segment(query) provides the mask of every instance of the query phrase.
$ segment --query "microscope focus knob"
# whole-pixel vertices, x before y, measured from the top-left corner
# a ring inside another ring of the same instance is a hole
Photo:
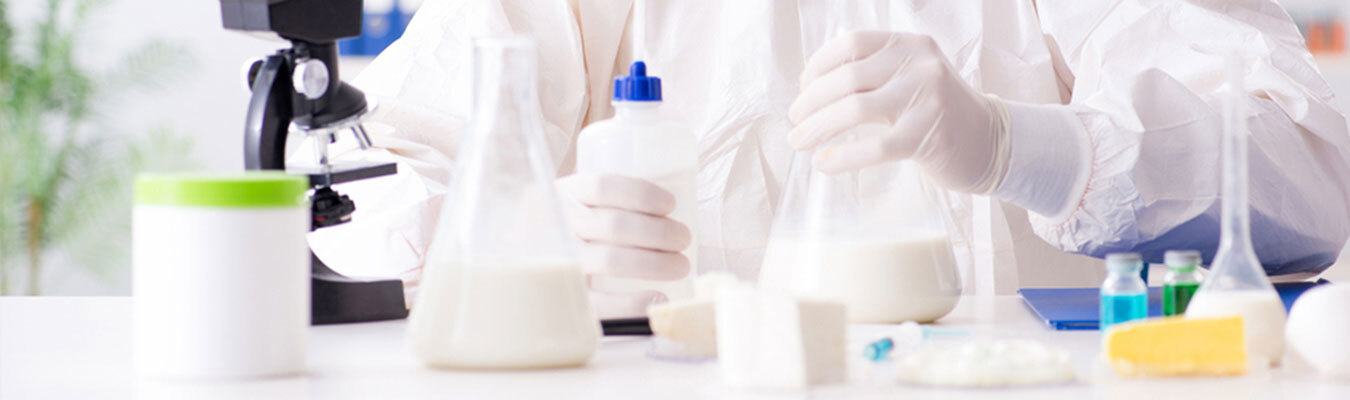
[[[325,64],[321,60],[309,58],[299,62],[294,70],[292,78],[292,83],[296,92],[304,95],[307,99],[315,100],[323,96],[326,92],[329,85],[329,72]]]

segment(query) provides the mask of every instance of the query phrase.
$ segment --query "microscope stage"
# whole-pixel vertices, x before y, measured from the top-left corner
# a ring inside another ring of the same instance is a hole
[[[396,164],[392,163],[362,162],[345,162],[338,164],[331,164],[327,172],[320,166],[288,166],[286,172],[290,174],[308,176],[310,187],[318,187],[395,174],[397,170]]]

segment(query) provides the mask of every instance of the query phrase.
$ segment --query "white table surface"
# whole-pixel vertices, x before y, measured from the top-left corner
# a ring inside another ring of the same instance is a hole
[[[582,368],[532,371],[480,372],[433,370],[421,366],[404,346],[405,320],[315,327],[311,331],[309,373],[299,377],[227,383],[189,383],[136,380],[131,363],[131,300],[127,298],[0,298],[0,399],[111,398],[237,399],[454,398],[640,399],[657,398],[810,399],[855,398],[1002,398],[1067,399],[1094,398],[1148,400],[1157,398],[1218,399],[1314,398],[1350,399],[1350,382],[1319,378],[1301,362],[1287,356],[1282,368],[1235,378],[1129,380],[1117,378],[1099,363],[1100,337],[1097,331],[1054,331],[1044,326],[1016,296],[963,298],[955,311],[940,321],[940,326],[970,329],[976,337],[1027,338],[1062,346],[1072,352],[1078,375],[1077,383],[1040,387],[989,389],[946,389],[904,386],[879,379],[881,372],[858,355],[850,357],[850,383],[790,392],[759,392],[725,389],[716,362],[680,363],[648,358],[649,338],[607,338],[589,364]],[[852,326],[850,349],[861,353],[862,342],[884,334],[887,326]]]

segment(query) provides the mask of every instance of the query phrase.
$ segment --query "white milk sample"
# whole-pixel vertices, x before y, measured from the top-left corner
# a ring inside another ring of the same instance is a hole
[[[945,232],[915,232],[884,239],[823,238],[816,240],[774,238],[768,244],[759,283],[765,287],[784,289],[806,294],[839,300],[846,305],[850,323],[890,323],[906,321],[931,322],[949,313],[959,300],[960,286],[953,254]]]
[[[1217,291],[1197,294],[1188,305],[1185,315],[1190,318],[1217,317],[1239,315],[1243,317],[1244,330],[1249,356],[1266,358],[1273,365],[1278,365],[1281,360],[1284,344],[1284,329],[1286,313],[1278,295],[1272,292],[1252,290],[1245,291]]]
[[[584,364],[596,349],[601,336],[600,327],[589,306],[583,275],[575,263],[530,263],[511,265],[492,265],[463,268],[453,266],[434,269],[424,276],[422,295],[410,316],[409,339],[414,353],[429,366],[452,368],[541,368],[571,366]]]

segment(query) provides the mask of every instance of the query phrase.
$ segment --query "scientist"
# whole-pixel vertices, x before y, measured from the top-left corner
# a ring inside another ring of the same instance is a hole
[[[469,114],[468,46],[473,35],[525,34],[539,41],[541,106],[562,193],[596,211],[575,221],[588,273],[659,279],[679,278],[692,263],[670,249],[682,247],[674,220],[651,214],[673,198],[650,182],[615,176],[571,175],[576,135],[587,124],[611,117],[610,84],[641,51],[651,73],[663,78],[666,113],[686,125],[699,144],[699,271],[728,270],[747,280],[756,275],[793,151],[819,149],[844,130],[865,123],[882,123],[890,129],[816,154],[815,168],[840,172],[908,158],[917,161],[932,180],[952,191],[957,252],[966,293],[1011,293],[1019,287],[1066,278],[1086,287],[1101,281],[1099,264],[1084,261],[1117,251],[1136,251],[1157,262],[1166,249],[1199,248],[1210,258],[1218,243],[1221,114],[1228,59],[1241,58],[1244,114],[1250,128],[1251,219],[1255,249],[1269,274],[1295,279],[1316,275],[1334,261],[1350,233],[1350,141],[1345,120],[1289,16],[1274,1],[1014,1],[649,0],[640,37],[630,0],[521,1],[431,1],[425,2],[402,37],[369,65],[355,83],[379,101],[374,141],[379,150],[337,156],[399,161],[400,177],[363,182],[346,190],[362,207],[351,225],[315,232],[310,243],[323,261],[348,274],[400,275],[414,287],[432,237],[458,141]],[[602,315],[640,308],[656,295],[596,295]],[[832,26],[861,31],[821,38]],[[818,51],[802,48],[811,41],[823,42]]]

